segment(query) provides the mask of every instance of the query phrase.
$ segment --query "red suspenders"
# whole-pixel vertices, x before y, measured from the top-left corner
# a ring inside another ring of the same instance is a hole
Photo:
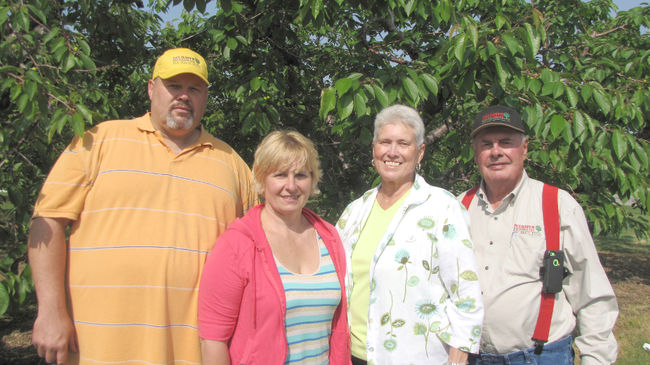
[[[469,207],[472,200],[476,194],[477,191],[479,187],[478,185],[474,187],[467,192],[462,201],[462,203],[465,207],[468,211],[469,209]]]
[[[559,250],[560,232],[560,228],[558,202],[558,188],[544,183],[542,198],[542,203],[543,217],[546,241],[546,250]],[[535,343],[535,354],[541,354],[543,346],[548,340],[549,333],[555,298],[555,294],[541,292],[541,299],[540,308],[534,333],[532,338]],[[477,192],[479,186],[475,186],[466,193],[461,203],[468,209],[472,200]]]

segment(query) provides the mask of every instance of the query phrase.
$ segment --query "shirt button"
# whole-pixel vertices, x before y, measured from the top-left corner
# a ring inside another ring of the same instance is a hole
[[[490,240],[489,245],[493,245],[493,241],[491,241]]]
[[[494,217],[494,220],[498,220],[498,217]]]
[[[485,270],[488,270],[489,268],[489,266],[485,266]]]

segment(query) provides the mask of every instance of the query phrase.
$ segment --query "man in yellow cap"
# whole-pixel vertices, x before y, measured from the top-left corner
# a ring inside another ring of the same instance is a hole
[[[197,301],[199,278],[206,257],[217,238],[232,220],[242,215],[257,200],[248,166],[230,146],[206,132],[200,124],[208,97],[208,72],[204,58],[189,49],[180,48],[167,51],[158,58],[148,85],[151,112],[138,118],[103,122],[73,140],[56,162],[43,186],[34,210],[29,239],[29,256],[39,305],[32,338],[39,355],[48,363],[113,364],[197,364],[201,363],[199,337],[197,331]],[[68,243],[65,234],[67,225],[71,226]]]

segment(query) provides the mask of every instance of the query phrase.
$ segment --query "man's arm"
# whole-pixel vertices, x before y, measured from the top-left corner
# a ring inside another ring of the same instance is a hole
[[[47,363],[63,364],[67,358],[68,350],[78,352],[74,326],[67,310],[65,282],[67,247],[65,239],[65,229],[70,221],[64,218],[51,218],[35,217],[31,223],[28,245],[28,254],[38,301],[38,311],[33,330],[32,341],[36,348],[39,356],[45,359]]]
[[[610,364],[615,362],[617,355],[617,343],[613,334],[613,330],[618,314],[618,308],[614,292],[599,259],[581,207],[572,198],[567,204],[566,214],[561,217],[564,247],[572,273],[569,278],[569,284],[564,286],[564,290],[577,318],[578,336],[574,342],[580,351],[581,360],[583,365],[600,364]]]

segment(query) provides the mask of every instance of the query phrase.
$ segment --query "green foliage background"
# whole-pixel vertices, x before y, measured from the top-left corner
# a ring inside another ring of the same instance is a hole
[[[207,129],[233,146],[251,164],[255,145],[272,129],[293,128],[312,138],[318,146],[324,171],[320,197],[309,204],[333,223],[347,203],[378,180],[370,165],[373,116],[382,108],[397,102],[412,105],[423,114],[427,133],[423,175],[432,183],[457,193],[479,182],[468,139],[472,116],[483,106],[499,103],[521,110],[531,136],[528,170],[530,175],[569,190],[585,209],[594,234],[616,234],[628,228],[647,238],[649,230],[647,218],[649,202],[648,135],[650,46],[647,29],[650,25],[650,11],[646,5],[612,16],[612,0],[553,0],[528,2],[521,0],[258,0],[182,1],[187,12],[176,26],[162,23],[158,14],[181,0],[126,1],[122,0],[0,0],[0,256],[0,314],[23,303],[31,290],[31,279],[25,257],[27,229],[33,205],[47,172],[72,136],[105,119],[136,117],[148,111],[146,87],[155,58],[168,48],[186,46],[204,55],[210,66],[210,100],[203,122]],[[620,202],[634,201],[638,213],[632,214]]]

